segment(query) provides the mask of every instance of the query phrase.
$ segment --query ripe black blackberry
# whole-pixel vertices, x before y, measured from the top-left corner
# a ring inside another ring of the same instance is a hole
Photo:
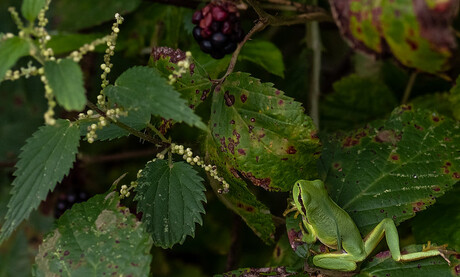
[[[64,192],[59,194],[56,205],[54,211],[55,218],[59,218],[66,210],[72,208],[73,204],[82,202],[88,200],[88,195],[86,192],[79,190],[75,190],[68,192],[64,193]]]
[[[192,18],[192,22],[197,25],[193,30],[193,35],[195,39],[199,44],[202,51],[211,55],[213,58],[218,59],[222,58],[226,55],[234,52],[238,43],[242,41],[244,37],[244,32],[241,27],[239,20],[239,13],[237,7],[232,2],[228,2],[224,0],[217,0],[211,2],[202,9],[195,12]]]

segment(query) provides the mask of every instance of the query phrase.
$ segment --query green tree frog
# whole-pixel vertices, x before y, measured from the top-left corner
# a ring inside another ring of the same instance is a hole
[[[385,235],[387,243],[393,259],[396,261],[411,261],[439,255],[449,262],[445,255],[451,254],[452,251],[447,251],[443,246],[439,247],[435,247],[429,246],[421,252],[411,253],[402,255],[400,251],[398,233],[395,224],[392,219],[388,218],[383,219],[363,240],[358,229],[351,217],[329,197],[323,182],[320,180],[309,181],[305,180],[300,180],[295,183],[292,191],[294,208],[302,215],[302,222],[301,227],[303,235],[301,240],[310,244],[319,240],[325,245],[332,249],[339,249],[335,252],[319,254],[313,257],[313,261],[314,265],[324,268],[345,271],[352,271],[356,269],[357,263],[363,261],[373,250]]]

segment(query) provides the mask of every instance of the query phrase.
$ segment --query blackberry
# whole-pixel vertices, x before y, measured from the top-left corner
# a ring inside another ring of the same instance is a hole
[[[234,3],[223,0],[214,0],[202,9],[195,12],[192,17],[192,23],[197,25],[193,30],[193,36],[200,46],[201,50],[216,59],[223,58],[226,54],[230,54],[234,52],[238,43],[242,41],[244,37],[244,32],[239,21],[239,13],[237,8]]]
[[[54,211],[55,218],[59,218],[66,210],[72,208],[73,204],[83,202],[87,200],[89,198],[87,193],[83,191],[78,190],[74,190],[69,192],[59,194],[56,205]]]

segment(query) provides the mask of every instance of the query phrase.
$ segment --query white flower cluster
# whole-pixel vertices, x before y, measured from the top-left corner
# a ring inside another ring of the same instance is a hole
[[[179,68],[174,70],[172,74],[169,75],[169,82],[171,85],[177,81],[177,78],[179,78],[185,73],[189,70],[191,63],[191,59],[192,55],[190,51],[187,51],[186,53],[186,57],[184,60],[178,61],[177,65],[178,65]]]
[[[87,128],[87,135],[86,135],[88,143],[93,143],[97,138],[96,130],[100,130],[108,124],[107,117],[114,121],[115,121],[121,116],[126,116],[127,112],[124,111],[119,108],[114,108],[116,109],[110,109],[106,111],[106,117],[102,116],[98,114],[95,114],[93,110],[88,110],[86,114],[80,112],[79,117],[78,115],[79,120],[91,118],[97,118],[99,122],[91,124]]]
[[[48,20],[45,16],[46,11],[50,8],[49,7],[51,0],[46,0],[45,5],[40,11],[38,15],[38,27],[35,28],[35,32],[38,38],[39,42],[39,46],[41,55],[43,56],[45,60],[55,60],[54,53],[52,49],[50,48],[46,48],[46,44],[51,38],[45,28],[48,22]]]
[[[31,60],[28,64],[27,68],[22,67],[18,70],[7,70],[5,76],[4,75],[4,80],[9,80],[13,81],[18,79],[24,76],[25,78],[29,78],[31,76],[35,76],[38,74],[43,75],[44,73],[44,68],[38,68],[34,66],[32,66]]]
[[[107,42],[109,38],[109,36],[105,36],[105,37],[98,39],[95,40],[88,44],[85,44],[78,49],[69,54],[68,58],[74,59],[73,60],[73,61],[78,62],[83,58],[83,56],[89,52],[94,51],[96,46],[103,44]]]
[[[132,181],[131,180],[129,188],[127,185],[122,185],[120,191],[120,198],[122,199],[130,196],[130,191],[135,188],[137,187],[138,183],[137,181]],[[137,174],[137,178],[139,179],[141,177],[142,169],[140,169]]]
[[[106,104],[105,97],[103,93],[103,89],[110,83],[107,79],[107,76],[110,72],[113,65],[111,62],[111,58],[114,54],[117,38],[120,31],[119,27],[124,21],[123,17],[116,13],[115,16],[116,21],[112,24],[112,32],[107,38],[106,42],[107,48],[105,52],[104,59],[104,63],[100,67],[103,71],[101,75],[101,91],[98,97],[98,105],[103,106]]]
[[[56,102],[54,100],[54,96],[52,88],[49,86],[48,81],[45,75],[41,75],[40,81],[44,84],[45,92],[45,98],[47,99],[48,103],[48,109],[45,113],[44,115],[45,123],[49,125],[54,125],[56,121],[54,118],[54,107],[56,106]]]
[[[207,173],[221,184],[222,188],[218,190],[218,193],[227,193],[229,190],[229,185],[224,178],[219,176],[217,171],[217,167],[215,165],[205,164],[203,160],[198,156],[194,157],[191,148],[186,148],[182,145],[178,145],[173,143],[171,145],[171,153],[176,154],[182,155],[182,157],[185,161],[191,165],[195,165],[199,166],[204,169]],[[158,153],[157,156],[158,159],[164,159],[164,153]]]

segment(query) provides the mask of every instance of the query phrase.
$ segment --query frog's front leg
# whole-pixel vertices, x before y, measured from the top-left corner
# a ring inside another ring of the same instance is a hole
[[[366,253],[370,254],[378,244],[385,234],[387,243],[393,259],[396,261],[412,261],[440,255],[450,264],[450,262],[445,256],[443,252],[442,253],[443,248],[430,247],[420,252],[411,253],[402,255],[400,251],[399,242],[399,238],[397,230],[393,220],[389,218],[385,218],[368,234],[364,240],[365,249]]]

